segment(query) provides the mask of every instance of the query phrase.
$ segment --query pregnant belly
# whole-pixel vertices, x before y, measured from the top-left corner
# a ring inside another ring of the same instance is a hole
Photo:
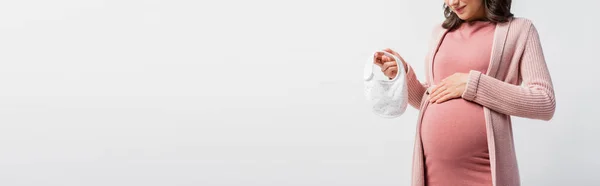
[[[427,174],[431,182],[447,180],[457,176],[460,178],[468,180],[464,176],[472,177],[470,179],[483,180],[489,179],[489,155],[487,146],[486,129],[483,108],[478,104],[461,99],[455,99],[439,104],[430,104],[427,108],[422,119],[421,132],[424,153],[426,162]]]

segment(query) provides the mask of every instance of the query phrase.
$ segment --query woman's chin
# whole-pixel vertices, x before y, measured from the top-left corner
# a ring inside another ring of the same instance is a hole
[[[470,16],[462,15],[458,15],[459,18],[464,21],[468,21],[470,18]]]

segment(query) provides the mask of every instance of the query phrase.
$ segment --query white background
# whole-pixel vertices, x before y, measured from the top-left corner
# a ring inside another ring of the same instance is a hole
[[[330,186],[388,186],[409,184],[417,109],[410,108],[400,119],[381,119],[371,113],[363,97],[362,70],[364,61],[374,50],[390,47],[400,52],[414,67],[420,79],[424,79],[423,63],[432,27],[442,21],[442,1],[376,0],[363,1],[321,0],[286,1],[268,0],[206,0],[200,1],[184,0],[23,0],[15,1],[3,0],[0,4],[0,185],[88,186],[105,185],[118,186],[122,185],[291,186],[317,185]],[[555,88],[557,101],[556,116],[548,122],[520,118],[514,118],[515,141],[523,185],[593,185],[600,182],[597,169],[600,164],[598,104],[598,47],[600,30],[597,1],[576,1],[514,0],[513,11],[517,16],[531,19],[538,29]]]

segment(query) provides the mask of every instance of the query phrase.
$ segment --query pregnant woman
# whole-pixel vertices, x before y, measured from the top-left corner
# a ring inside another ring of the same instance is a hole
[[[409,104],[420,111],[417,126],[413,161],[412,186],[520,186],[520,181],[512,133],[511,116],[523,117],[550,121],[555,111],[555,97],[552,83],[542,50],[537,30],[530,20],[517,18],[510,12],[511,0],[444,0],[445,21],[434,29],[429,52],[425,62],[426,82],[421,84],[411,66],[403,61],[408,86]],[[392,58],[376,52],[374,61],[388,78],[396,77],[398,68]],[[403,60],[399,54],[390,49],[386,50]]]

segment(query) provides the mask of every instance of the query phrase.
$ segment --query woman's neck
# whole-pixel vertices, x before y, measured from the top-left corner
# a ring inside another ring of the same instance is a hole
[[[464,21],[467,22],[472,22],[485,21],[483,22],[487,21],[490,21],[487,17],[483,16],[482,17],[478,17],[467,20]]]

